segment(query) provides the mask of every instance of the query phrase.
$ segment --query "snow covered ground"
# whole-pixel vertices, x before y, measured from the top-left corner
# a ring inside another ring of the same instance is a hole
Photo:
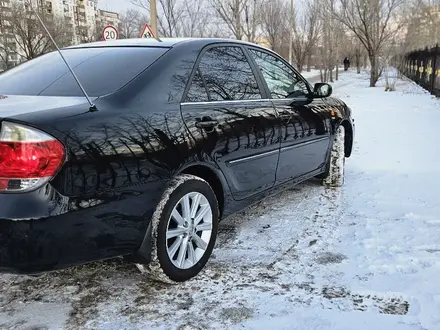
[[[320,71],[317,69],[312,69],[310,70],[312,71],[308,72],[304,69],[303,73],[302,71],[301,74],[302,76],[307,79],[316,77],[320,76]]]
[[[181,285],[167,286],[150,282],[131,265],[118,260],[103,262],[46,275],[40,278],[23,278],[7,275],[0,275],[0,329],[9,329],[153,329],[288,329],[309,330],[318,329],[339,330],[440,329],[440,285],[436,280],[440,273],[440,178],[438,174],[440,161],[440,103],[411,82],[398,80],[396,92],[384,92],[382,80],[377,88],[368,88],[368,75],[348,72],[333,86],[335,95],[344,99],[353,110],[356,121],[356,140],[352,157],[346,161],[346,183],[342,189],[325,189],[316,182],[307,182],[266,200],[222,223],[217,246],[205,272],[195,279]]]
[[[310,70],[312,71],[308,72],[304,69],[301,73],[301,75],[305,78],[313,85],[314,83],[321,82],[320,74],[321,74],[319,69],[312,69]],[[344,69],[343,66],[340,66],[339,69],[339,74],[343,74]],[[333,72],[334,76],[336,74],[334,70]]]

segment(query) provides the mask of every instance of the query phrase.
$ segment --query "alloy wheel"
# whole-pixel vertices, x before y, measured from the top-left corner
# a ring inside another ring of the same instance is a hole
[[[180,269],[189,269],[199,262],[205,253],[211,238],[212,232],[212,221],[213,215],[211,207],[207,199],[202,193],[196,192],[190,192],[182,197],[172,210],[171,215],[168,221],[166,234],[167,250],[168,256],[174,266]]]

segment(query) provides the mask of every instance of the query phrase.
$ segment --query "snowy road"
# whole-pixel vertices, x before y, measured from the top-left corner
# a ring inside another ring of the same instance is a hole
[[[222,223],[217,246],[205,272],[194,280],[180,285],[166,286],[150,282],[132,266],[119,260],[79,267],[33,279],[0,275],[0,329],[129,329],[332,329],[356,330],[369,329],[440,329],[440,285],[436,281],[440,272],[440,180],[438,173],[440,160],[440,133],[437,127],[440,122],[440,101],[433,99],[414,84],[399,81],[396,93],[385,93],[383,87],[368,89],[368,76],[344,73],[334,87],[335,95],[345,100],[353,110],[356,121],[356,142],[353,156],[346,163],[346,183],[343,189],[328,191],[315,182],[307,182],[266,200]]]

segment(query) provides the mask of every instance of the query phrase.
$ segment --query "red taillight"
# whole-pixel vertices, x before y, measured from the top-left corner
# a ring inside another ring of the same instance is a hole
[[[33,128],[18,124],[7,122],[3,122],[1,127],[0,140],[0,192],[21,192],[36,188],[42,185],[51,179],[61,167],[65,158],[65,152],[64,147],[59,141],[45,133]]]

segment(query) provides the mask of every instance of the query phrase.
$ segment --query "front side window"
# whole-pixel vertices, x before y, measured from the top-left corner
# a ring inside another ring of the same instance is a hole
[[[305,96],[309,94],[309,89],[300,77],[280,59],[273,55],[266,52],[253,49],[249,49],[251,55],[258,65],[267,84],[272,98],[291,98]]]
[[[230,46],[221,46],[210,49],[203,54],[199,67],[200,74],[208,92],[208,96],[211,101],[236,100],[261,99],[262,98],[256,78],[248,61],[244,53],[240,47]],[[195,83],[200,84],[197,80]]]

